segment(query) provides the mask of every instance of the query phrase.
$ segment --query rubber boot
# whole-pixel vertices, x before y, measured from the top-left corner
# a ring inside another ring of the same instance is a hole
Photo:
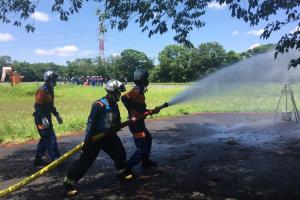
[[[64,192],[65,196],[72,197],[78,194],[78,190],[76,189],[75,184],[76,182],[71,179],[70,179],[66,177],[64,180],[63,184],[64,190]]]
[[[120,169],[117,175],[117,179],[118,178],[123,181],[128,181],[133,179],[134,177],[134,175],[132,171],[128,169],[122,169],[121,171]]]
[[[43,160],[42,159],[40,156],[36,156],[35,160],[34,161],[34,166],[37,167],[43,167],[48,165],[50,163]]]
[[[157,162],[153,161],[149,159],[148,159],[144,161],[142,161],[142,166],[141,164],[142,168],[150,168],[157,167]]]

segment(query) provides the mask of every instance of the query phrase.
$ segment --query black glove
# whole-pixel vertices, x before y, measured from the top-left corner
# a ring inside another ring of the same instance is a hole
[[[160,111],[161,110],[157,107],[156,107],[150,111],[151,113],[151,115],[156,114],[158,114]]]
[[[57,115],[56,117],[58,124],[63,124],[63,119],[59,116],[61,115]]]

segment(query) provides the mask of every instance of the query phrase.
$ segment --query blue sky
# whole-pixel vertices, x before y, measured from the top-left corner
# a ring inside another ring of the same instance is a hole
[[[96,8],[96,4],[89,1],[78,14],[71,16],[68,22],[61,22],[57,13],[52,13],[50,3],[53,1],[41,1],[34,19],[29,20],[34,23],[36,29],[34,33],[27,33],[24,28],[15,27],[10,24],[0,24],[0,56],[9,55],[15,60],[33,63],[40,62],[52,62],[65,65],[67,61],[71,61],[77,58],[88,57],[94,57],[99,54],[98,45],[99,38],[97,17],[95,13]],[[267,22],[262,23],[256,27],[252,27],[240,20],[234,19],[231,17],[227,6],[222,6],[211,4],[202,20],[206,21],[206,26],[200,29],[195,29],[191,32],[189,37],[193,44],[197,46],[202,43],[207,42],[218,42],[224,47],[226,51],[233,50],[237,52],[245,51],[254,45],[261,44],[273,43],[277,42],[282,34],[288,33],[296,28],[296,24],[292,24],[275,33],[267,40],[260,39],[259,35]],[[158,54],[167,45],[177,43],[173,41],[174,32],[170,31],[163,35],[156,35],[148,38],[146,33],[141,33],[141,29],[135,23],[130,23],[127,29],[121,32],[109,29],[105,36],[105,56],[119,54],[125,49],[129,48],[138,50],[146,53],[150,58],[157,59]],[[280,18],[284,15],[280,13],[275,18]]]

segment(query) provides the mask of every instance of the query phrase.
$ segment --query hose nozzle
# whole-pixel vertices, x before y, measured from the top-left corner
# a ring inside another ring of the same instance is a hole
[[[167,102],[157,107],[157,109],[159,109],[160,110],[169,106],[169,104]]]

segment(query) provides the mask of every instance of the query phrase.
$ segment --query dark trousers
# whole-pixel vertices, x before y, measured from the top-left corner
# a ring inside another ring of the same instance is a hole
[[[136,148],[136,150],[131,156],[127,163],[127,167],[131,169],[142,161],[145,161],[149,159],[149,156],[151,152],[152,144],[152,137],[149,131],[146,129],[144,121],[142,121],[134,125],[130,125],[129,128],[133,135],[134,141]],[[136,134],[143,132],[145,133],[145,137],[136,137]]]
[[[94,162],[98,155],[100,150],[102,150],[109,155],[114,162],[117,170],[124,169],[125,169],[126,153],[122,143],[121,142],[120,138],[115,134],[110,134],[99,140],[94,142],[86,140],[83,147],[83,152],[80,157],[79,159],[74,162],[69,170],[68,169],[67,177],[77,182],[81,179]]]
[[[41,138],[40,139],[38,144],[37,147],[36,157],[40,158],[45,155],[46,149],[51,159],[54,160],[58,159],[60,156],[60,154],[58,150],[57,141],[55,133],[52,127],[44,129],[38,129],[39,134]]]

